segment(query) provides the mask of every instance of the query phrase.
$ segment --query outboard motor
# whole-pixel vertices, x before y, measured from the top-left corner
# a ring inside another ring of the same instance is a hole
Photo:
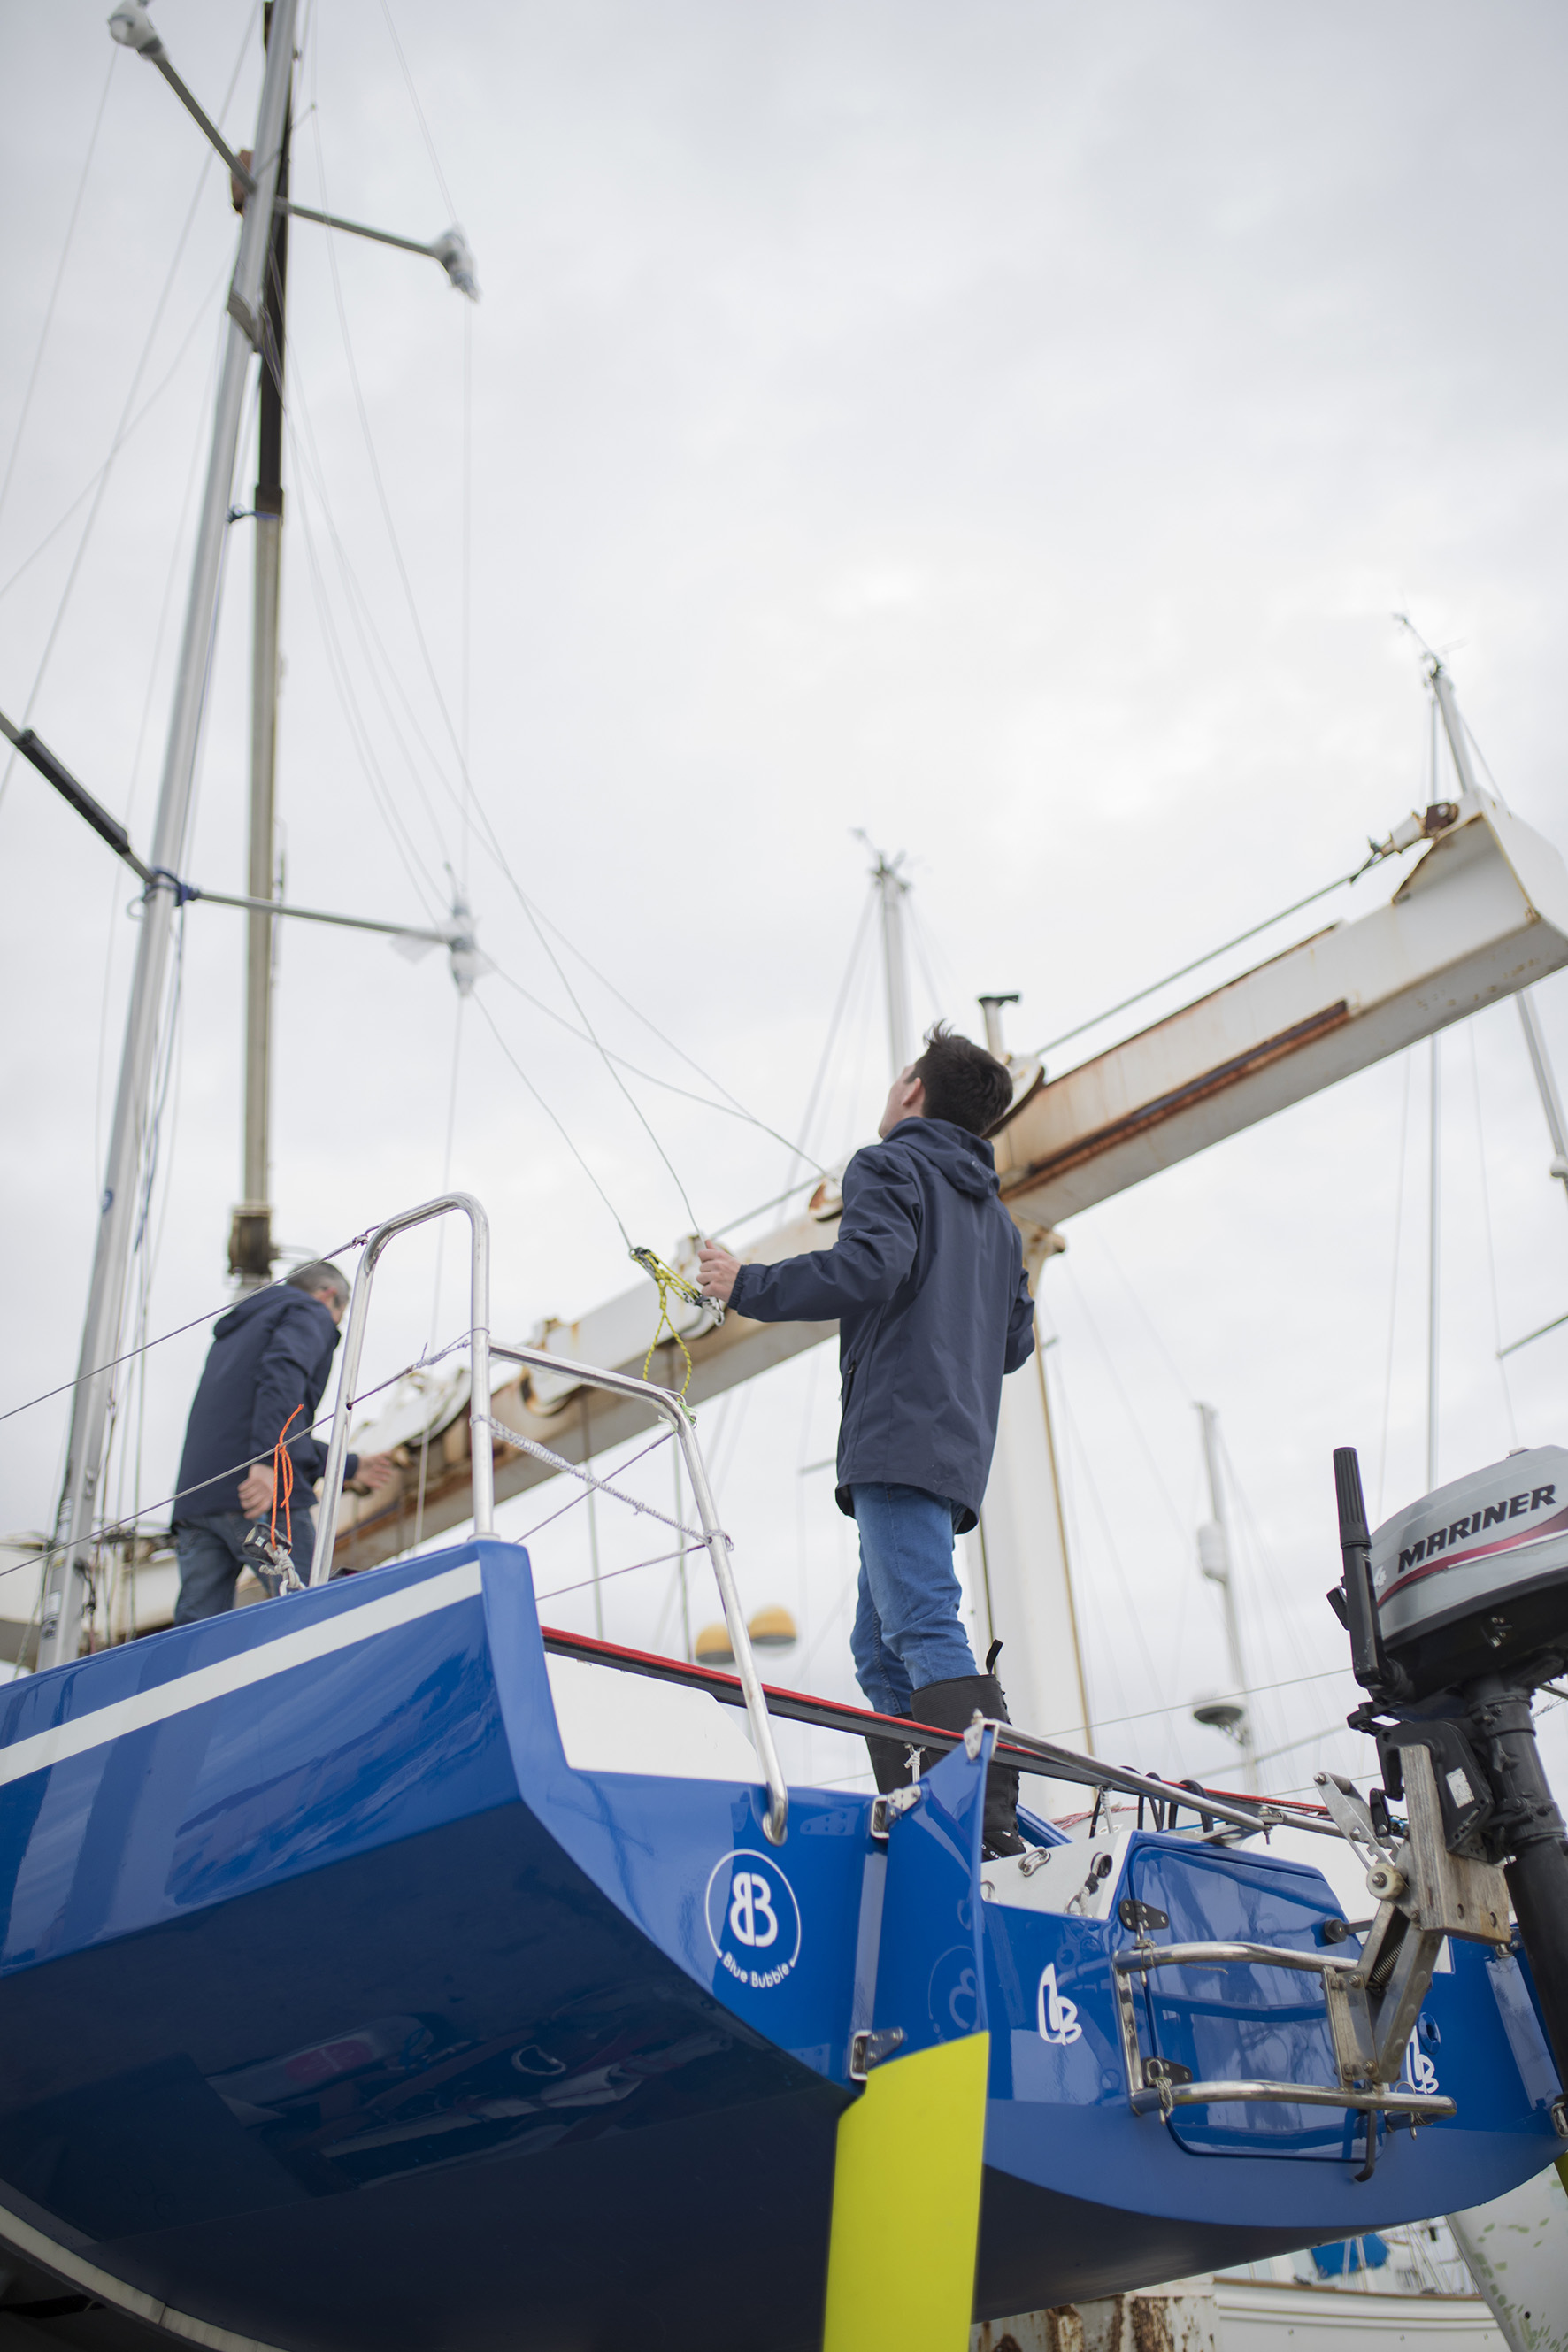
[[[1384,1899],[1363,1953],[1363,1969],[1375,2008],[1380,1965],[1390,1980],[1398,1946],[1422,1927],[1498,1941],[1482,1915],[1511,1902],[1561,2082],[1568,2086],[1568,1840],[1543,1770],[1532,1722],[1532,1694],[1568,1667],[1568,1449],[1525,1449],[1437,1490],[1368,1533],[1356,1451],[1338,1448],[1333,1456],[1344,1580],[1328,1598],[1351,1636],[1354,1674],[1369,1696],[1347,1720],[1376,1739],[1384,1786],[1365,1804],[1347,1782],[1320,1775],[1329,1810],[1372,1859],[1368,1888]],[[1406,1799],[1410,1819],[1401,1845],[1386,1805]],[[1552,2111],[1559,2134],[1568,2138],[1568,2112],[1561,2094]]]

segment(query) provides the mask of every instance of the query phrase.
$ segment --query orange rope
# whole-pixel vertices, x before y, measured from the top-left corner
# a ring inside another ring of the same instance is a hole
[[[274,1482],[269,1538],[276,1549],[278,1513],[280,1489],[284,1515],[285,1529],[284,1548],[292,1554],[291,1517],[291,1496],[293,1481],[292,1459],[286,1450],[286,1439],[291,1423],[304,1409],[301,1403],[290,1413],[275,1444],[273,1471]]]

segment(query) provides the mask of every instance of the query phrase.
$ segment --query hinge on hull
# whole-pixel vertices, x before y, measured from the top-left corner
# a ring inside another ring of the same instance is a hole
[[[920,1803],[922,1790],[917,1782],[873,1799],[869,1822],[869,1833],[873,1839],[883,1842],[888,1839],[893,1821]]]
[[[851,2081],[865,2082],[869,2071],[893,2055],[906,2038],[902,2027],[858,2032],[852,2038],[848,2073]]]

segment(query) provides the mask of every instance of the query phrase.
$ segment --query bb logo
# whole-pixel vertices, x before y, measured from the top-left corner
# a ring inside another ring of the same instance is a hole
[[[928,1989],[928,2011],[932,2030],[939,2041],[949,2041],[976,2032],[982,2021],[980,1984],[977,1978],[973,1944],[953,1947],[939,1958],[933,1969]]]
[[[710,1939],[721,1967],[736,1982],[759,1990],[782,1983],[795,1965],[801,1946],[801,1916],[793,1889],[779,1866],[767,1857],[752,1852],[736,1851],[723,1857],[710,1874],[704,1906]]]
[[[1059,1994],[1054,1964],[1047,1967],[1041,1977],[1038,1992],[1038,2031],[1042,2039],[1053,2046],[1067,2047],[1080,2040],[1083,2029],[1079,2021],[1077,2004]]]
[[[741,1942],[749,1947],[767,1947],[777,1941],[778,1921],[766,1879],[761,1874],[741,1871],[732,1878],[729,1921],[730,1932]]]
[[[1435,2061],[1419,2047],[1418,2036],[1413,2033],[1407,2050],[1407,2075],[1412,2087],[1420,2092],[1436,2092],[1438,2088],[1438,2076]]]

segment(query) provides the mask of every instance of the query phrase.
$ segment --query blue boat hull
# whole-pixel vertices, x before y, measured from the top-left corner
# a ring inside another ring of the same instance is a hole
[[[524,1553],[489,1540],[137,1644],[11,1687],[0,1720],[0,2233],[65,2278],[91,2272],[235,2336],[296,2352],[723,2345],[786,2352],[819,2342],[837,2121],[851,2100],[850,2035],[896,2011],[914,2046],[987,2027],[992,2059],[977,2314],[1028,2309],[1476,2201],[1536,2172],[1553,2152],[1543,2105],[1524,2082],[1479,1952],[1433,1984],[1432,2029],[1458,2119],[1387,2140],[1373,2182],[1358,2188],[1340,2118],[1194,2109],[1181,2134],[1130,2113],[1110,2005],[1109,1960],[1120,1927],[978,1902],[980,1759],[950,1758],[888,1849],[871,1840],[865,1797],[796,1790],[784,1848],[768,1847],[755,1785],[573,1770],[561,1748]],[[1314,1872],[1150,1837],[1128,1855],[1129,1883],[1227,1934],[1238,1916],[1300,1938],[1333,1906]],[[1258,2035],[1290,2039],[1299,2076],[1322,2070],[1321,2011],[1279,2021],[1271,1987],[1145,2004],[1150,2049],[1216,2034],[1254,2072]],[[1047,1970],[1074,2020],[1053,2043],[1040,2022]]]

